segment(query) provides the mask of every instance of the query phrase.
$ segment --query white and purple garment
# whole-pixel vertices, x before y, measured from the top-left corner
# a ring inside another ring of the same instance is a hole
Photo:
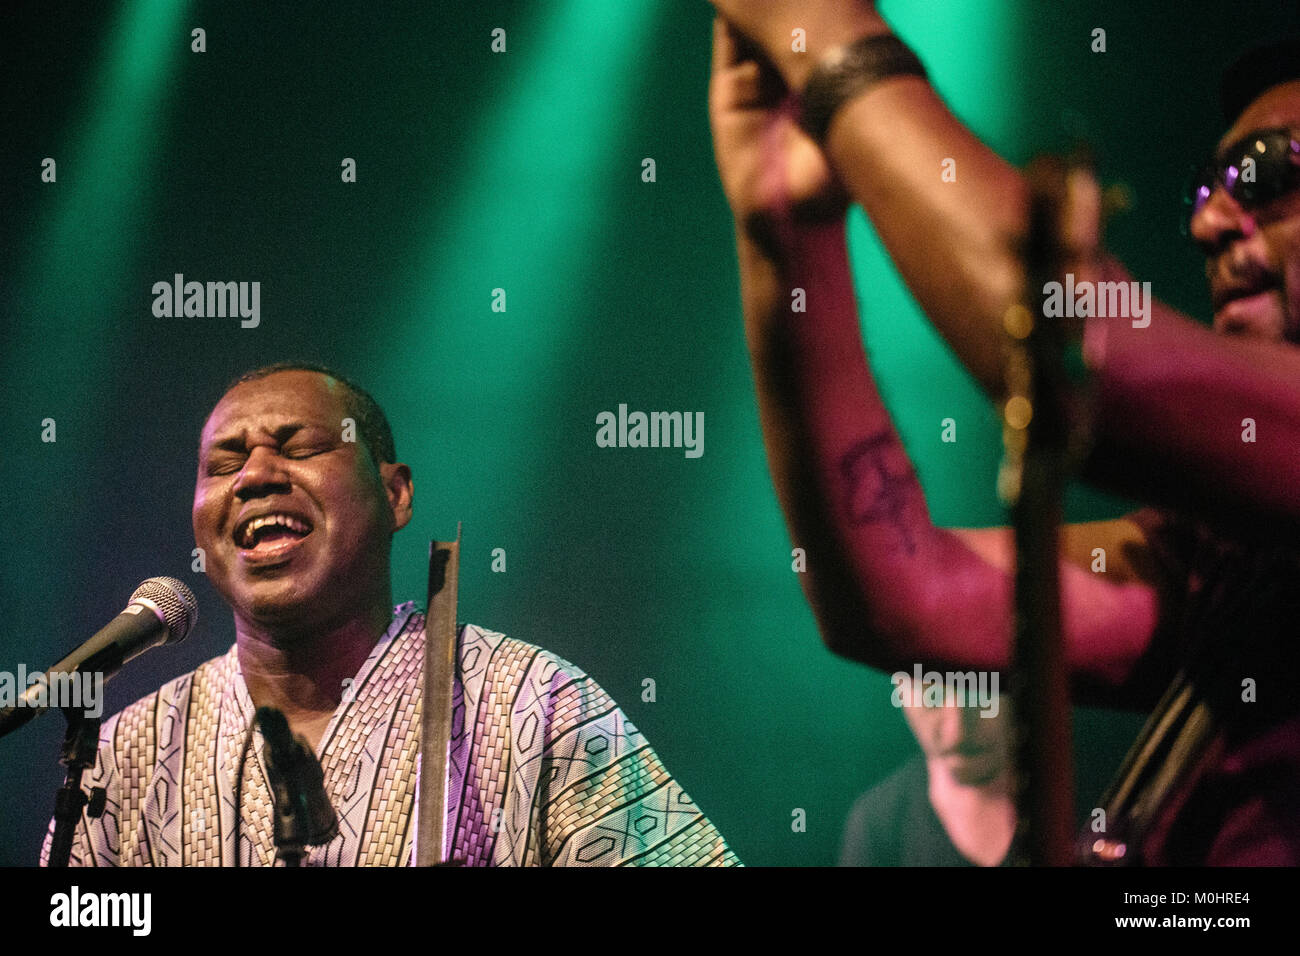
[[[473,866],[738,865],[736,857],[619,707],[579,668],[544,650],[468,624],[460,630],[447,781],[447,830],[452,859]],[[73,845],[71,865],[273,866],[273,802],[263,763],[261,733],[255,729],[244,755],[254,711],[233,646],[229,651],[104,721],[96,764],[82,785],[106,789],[107,806],[94,820],[83,811]],[[319,753],[327,793],[339,816],[339,835],[327,845],[311,848],[305,866],[395,866],[413,862],[425,616],[409,602],[396,608],[394,620],[361,668],[321,739]],[[245,759],[242,786],[235,786],[242,755]],[[48,859],[48,835],[41,862]]]

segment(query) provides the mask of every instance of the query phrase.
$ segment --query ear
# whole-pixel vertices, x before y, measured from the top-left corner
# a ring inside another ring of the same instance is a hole
[[[403,528],[410,521],[413,511],[413,481],[410,469],[407,465],[399,463],[384,463],[379,466],[380,476],[384,486],[390,511],[393,519],[393,532]]]

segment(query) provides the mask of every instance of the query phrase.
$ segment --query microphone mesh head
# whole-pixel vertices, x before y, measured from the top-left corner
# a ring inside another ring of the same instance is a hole
[[[142,598],[152,601],[162,611],[169,633],[166,644],[176,644],[185,639],[197,620],[197,602],[190,588],[179,580],[171,577],[161,576],[148,579],[139,585],[131,597],[132,601]]]

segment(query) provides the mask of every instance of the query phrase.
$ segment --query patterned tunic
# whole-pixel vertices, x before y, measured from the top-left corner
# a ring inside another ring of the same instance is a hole
[[[738,865],[736,857],[619,707],[579,668],[544,650],[468,624],[461,629],[448,769],[446,827],[454,860],[473,866]],[[263,763],[261,731],[249,732],[254,712],[234,648],[104,721],[96,765],[83,783],[107,791],[106,811],[94,820],[84,813],[73,844],[72,865],[266,866],[274,864],[273,802]],[[363,665],[321,740],[320,755],[327,793],[339,816],[339,835],[330,844],[312,848],[305,866],[410,866],[414,853],[425,616],[410,602],[396,607],[393,622]],[[41,863],[49,857],[48,834]]]

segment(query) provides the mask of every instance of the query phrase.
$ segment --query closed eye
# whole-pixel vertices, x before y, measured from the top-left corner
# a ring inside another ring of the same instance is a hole
[[[306,447],[286,448],[283,456],[292,459],[304,459],[333,450],[331,446],[304,446]]]
[[[217,476],[231,474],[238,472],[243,466],[243,459],[225,458],[213,461],[210,461],[206,470],[207,475],[212,476]]]

